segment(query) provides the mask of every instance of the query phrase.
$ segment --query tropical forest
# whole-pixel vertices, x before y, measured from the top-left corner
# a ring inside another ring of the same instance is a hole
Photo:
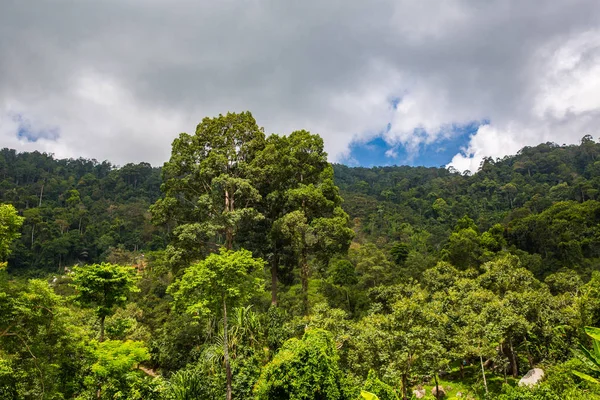
[[[471,399],[525,400],[600,399],[600,144],[584,132],[578,145],[542,143],[501,159],[485,158],[477,171],[460,172],[452,168],[395,166],[364,168],[330,163],[320,135],[303,130],[267,135],[249,111],[203,118],[192,133],[181,133],[172,143],[170,158],[161,167],[142,162],[116,166],[108,160],[55,158],[51,153],[0,150],[0,399],[263,400],[344,400]]]

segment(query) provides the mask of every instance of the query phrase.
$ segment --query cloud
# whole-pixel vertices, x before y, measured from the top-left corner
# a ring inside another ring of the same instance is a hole
[[[121,163],[146,160],[158,165],[169,157],[171,140],[181,131],[191,132],[202,117],[249,109],[268,132],[287,133],[300,128],[323,134],[331,160],[347,158],[351,143],[366,143],[380,134],[389,145],[416,152],[423,146],[446,140],[460,134],[460,126],[482,123],[467,145],[450,163],[457,168],[475,168],[483,156],[500,157],[541,141],[574,142],[600,124],[600,109],[598,68],[600,4],[593,0],[541,0],[537,2],[456,0],[439,1],[377,0],[370,2],[343,0],[288,2],[261,0],[202,2],[187,0],[109,0],[101,2],[70,0],[58,2],[6,0],[0,7],[0,144],[22,150],[40,149],[64,157],[92,157]],[[34,143],[18,135],[19,124],[12,119],[19,114],[41,129],[55,128],[60,135],[38,138]]]
[[[573,36],[568,40],[556,41],[545,46],[536,53],[531,80],[528,100],[530,105],[522,109],[517,118],[513,118],[509,115],[489,124],[482,125],[462,153],[455,155],[450,164],[458,169],[476,171],[483,157],[500,157],[515,153],[525,145],[535,145],[541,142],[554,142],[560,144],[577,142],[586,134],[598,135],[598,124],[600,120],[600,30],[583,32]]]

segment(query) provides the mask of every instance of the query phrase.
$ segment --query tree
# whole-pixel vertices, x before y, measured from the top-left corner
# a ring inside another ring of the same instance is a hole
[[[317,184],[306,184],[302,183],[296,188],[286,191],[286,205],[289,211],[276,221],[273,226],[274,231],[291,250],[297,261],[300,272],[300,278],[302,285],[303,302],[304,314],[308,313],[308,282],[310,273],[309,256],[313,256],[315,261],[324,267],[328,265],[330,259],[337,253],[342,253],[347,249],[354,234],[352,230],[348,228],[349,218],[340,206],[341,202],[337,187],[333,183],[332,168],[327,168],[322,173],[321,177],[322,181]]]
[[[140,363],[149,359],[150,355],[143,342],[133,341],[108,340],[97,344],[94,353],[96,359],[91,368],[94,380],[88,379],[88,384],[91,390],[96,389],[96,398],[101,398],[112,399],[116,397],[125,395],[128,399],[133,397],[128,395],[132,388],[131,387],[138,377],[144,377],[143,371],[133,371]],[[150,397],[142,397],[146,400]]]
[[[477,266],[480,253],[480,238],[473,220],[466,216],[462,217],[464,218],[459,219],[453,233],[449,237],[447,245],[444,251],[444,256],[450,263],[459,268],[464,269]]]
[[[24,218],[18,215],[17,211],[13,205],[7,204],[0,204],[0,263],[5,260],[10,255],[12,243],[21,236],[20,229],[23,223]]]
[[[287,341],[282,347],[272,361],[265,366],[255,387],[256,400],[301,399],[341,400],[350,399],[341,384],[342,374],[338,365],[338,356],[332,334],[322,329],[308,329],[301,340],[294,338]]]
[[[484,358],[492,357],[497,354],[496,347],[500,341],[501,334],[495,320],[502,313],[502,308],[497,299],[490,291],[480,288],[473,280],[465,278],[458,281],[455,288],[450,293],[458,307],[455,314],[457,321],[455,333],[459,342],[464,356],[475,356],[479,359],[486,395],[489,392],[485,373]]]
[[[189,313],[197,317],[223,317],[223,347],[227,381],[227,399],[231,400],[232,394],[232,378],[229,354],[228,325],[227,310],[240,305],[244,305],[247,301],[260,291],[264,280],[258,275],[264,266],[264,260],[253,258],[251,252],[245,249],[234,251],[222,248],[218,254],[213,253],[203,260],[187,268],[181,279],[170,286],[168,292],[173,295],[175,309]]]
[[[228,250],[232,249],[238,228],[243,221],[261,217],[253,206],[262,198],[250,179],[255,175],[252,169],[252,162],[256,155],[264,146],[264,134],[262,129],[258,127],[250,112],[230,113],[213,118],[204,118],[197,127],[195,135],[183,133],[173,141],[171,157],[164,165],[162,172],[164,197],[156,202],[151,208],[155,222],[172,226],[172,242],[169,251],[174,262],[180,265],[186,265],[193,260],[197,260],[207,253],[216,251],[223,244]]]
[[[81,324],[82,318],[66,305],[63,297],[56,294],[46,281],[33,279],[24,282],[14,279],[8,280],[0,279],[0,398],[10,399],[35,398],[53,398],[59,392],[63,398],[72,398],[79,389],[86,374],[89,361],[87,344],[89,340],[88,331]],[[9,373],[3,378],[3,370]]]
[[[136,286],[137,278],[135,268],[128,266],[124,266],[106,263],[83,266],[78,266],[73,269],[73,280],[72,284],[77,292],[75,299],[83,305],[88,306],[95,307],[95,312],[100,321],[100,342],[104,341],[104,331],[105,319],[113,313],[116,307],[122,306],[126,303],[128,294],[140,291]]]
[[[271,266],[271,282],[272,304],[277,304],[277,291],[278,271],[286,259],[295,258],[300,273],[306,309],[306,295],[309,273],[309,256],[315,256],[322,265],[326,266],[333,254],[346,251],[353,234],[347,226],[349,217],[341,208],[341,198],[337,187],[333,181],[333,168],[328,164],[322,138],[318,135],[302,130],[293,132],[288,136],[271,135],[267,140],[267,144],[257,157],[254,164],[257,172],[257,185],[262,193],[261,211],[265,217],[266,229],[268,240],[260,251],[269,258]]]
[[[408,257],[410,250],[409,245],[405,243],[401,242],[395,242],[390,251],[391,255],[392,255],[393,259],[397,265],[401,265],[405,262]]]
[[[438,337],[439,327],[443,322],[442,316],[439,311],[440,305],[436,302],[428,302],[427,292],[415,285],[408,284],[388,287],[380,290],[375,301],[381,302],[373,307],[381,312],[371,314],[361,320],[352,336],[349,360],[356,374],[363,375],[370,369],[377,371],[385,378],[399,383],[404,400],[408,399],[408,392],[410,381],[415,371],[433,370],[428,354],[435,351],[441,352],[440,338]]]

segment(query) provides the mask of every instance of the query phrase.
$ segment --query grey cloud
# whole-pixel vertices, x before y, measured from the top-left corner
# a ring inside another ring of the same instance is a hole
[[[405,0],[284,2],[273,0],[178,1],[138,0],[85,1],[81,0],[35,1],[4,0],[0,5],[0,120],[14,110],[49,126],[59,126],[61,135],[57,143],[41,142],[37,147],[65,156],[87,156],[119,162],[147,160],[157,164],[168,158],[170,140],[180,131],[191,131],[202,117],[232,110],[251,110],[267,132],[284,132],[304,128],[323,134],[333,160],[340,157],[352,140],[363,140],[382,131],[390,120],[397,121],[387,140],[408,143],[412,128],[427,122],[433,127],[489,118],[504,133],[506,126],[516,124],[533,131],[522,144],[557,135],[569,143],[582,135],[570,133],[549,118],[541,130],[534,130],[531,114],[539,99],[541,73],[549,56],[541,53],[596,27],[600,16],[600,4],[593,0],[561,1],[413,1]],[[408,114],[395,114],[388,101],[397,95],[419,96]],[[0,141],[14,145],[8,129],[0,129]],[[596,62],[593,49],[587,61]]]

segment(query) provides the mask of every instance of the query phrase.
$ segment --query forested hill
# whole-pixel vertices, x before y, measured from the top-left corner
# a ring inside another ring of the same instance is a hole
[[[304,130],[266,137],[249,112],[204,118],[193,135],[182,132],[174,142],[171,156],[161,169],[144,163],[116,167],[107,162],[81,159],[58,160],[47,154],[0,150],[0,399],[126,399],[130,400],[239,399],[408,400],[414,394],[426,399],[549,400],[600,399],[600,327],[600,297],[600,146],[587,135],[578,146],[541,145],[522,149],[519,154],[500,160],[486,159],[475,175],[441,168],[405,167],[355,168],[328,164],[322,138]],[[544,370],[545,378],[534,387],[518,387],[519,379],[535,368]]]
[[[600,186],[600,145],[586,135],[580,145],[564,146],[548,143],[522,149],[517,155],[498,160],[486,159],[476,174],[461,174],[450,169],[400,166],[365,168],[334,165],[335,183],[340,187],[345,209],[352,218],[358,242],[374,242],[386,250],[400,243],[404,251],[411,254],[406,268],[417,274],[434,263],[439,252],[446,250],[457,221],[465,215],[474,220],[478,235],[490,230],[500,235],[514,251],[522,250],[532,255],[530,268],[541,276],[565,266],[586,271],[595,265],[599,250],[600,234],[597,225],[600,220],[600,206],[597,202]],[[14,150],[4,149],[0,153],[0,202],[13,204],[25,218],[20,241],[11,258],[11,269],[50,271],[79,262],[93,262],[103,260],[119,249],[148,251],[164,248],[167,242],[167,233],[152,224],[148,209],[160,196],[160,169],[147,163],[129,164],[119,168],[106,161],[79,159],[56,159],[44,152],[18,153]],[[483,252],[479,236],[470,245],[475,252]],[[464,237],[454,237],[461,242],[468,239]]]
[[[150,221],[149,208],[160,195],[160,169],[151,167],[148,163],[130,164],[117,168],[108,162],[83,159],[56,159],[51,155],[37,152],[19,153],[10,149],[2,149],[0,153],[0,202],[13,204],[26,219],[22,228],[22,236],[10,260],[11,269],[30,269],[57,272],[62,267],[79,262],[93,262],[106,258],[111,248],[122,247],[129,250],[161,248],[165,246],[164,237]]]
[[[580,145],[560,146],[551,142],[524,148],[516,155],[495,160],[486,158],[477,173],[460,173],[451,169],[399,166],[365,168],[334,165],[336,184],[340,187],[346,211],[353,217],[359,240],[376,242],[382,245],[392,242],[410,243],[414,249],[419,242],[426,253],[435,253],[448,247],[448,238],[467,248],[474,245],[467,237],[451,236],[459,219],[466,215],[474,220],[478,233],[498,232],[513,250],[523,250],[533,255],[531,269],[543,276],[562,267],[586,269],[598,263],[594,259],[600,256],[600,231],[597,226],[600,221],[600,205],[597,201],[600,187],[600,144],[595,143],[590,136],[584,136]],[[419,271],[432,265],[426,262],[423,267],[411,266]],[[482,238],[472,238],[480,242]]]

